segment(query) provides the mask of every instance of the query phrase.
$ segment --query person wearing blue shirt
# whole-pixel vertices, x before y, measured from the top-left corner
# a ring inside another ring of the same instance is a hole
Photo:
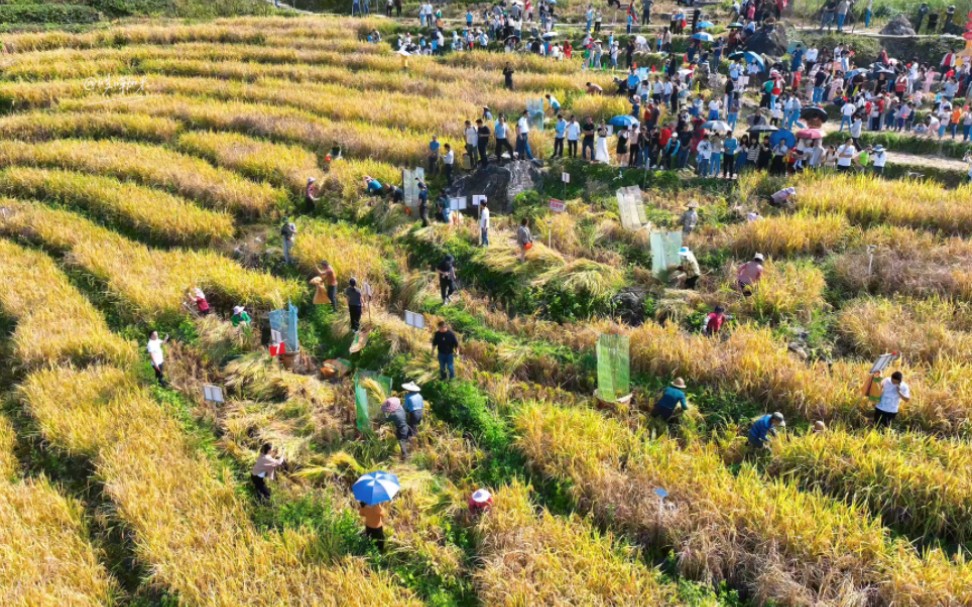
[[[674,168],[677,168],[677,158],[681,147],[681,145],[677,134],[673,133],[663,149],[663,156],[665,168],[667,170],[672,170],[673,168],[673,164],[676,165]]]
[[[666,387],[660,398],[656,403],[651,414],[654,417],[658,417],[667,422],[675,421],[675,414],[678,408],[687,411],[688,407],[685,392],[686,385],[683,379],[679,377],[672,381],[670,385]]]
[[[557,121],[555,125],[555,136],[553,158],[563,157],[564,143],[567,125],[567,123],[562,114],[557,114]]]
[[[734,175],[736,163],[735,154],[738,147],[738,141],[735,136],[730,133],[727,137],[723,144],[724,149],[722,169],[723,178],[729,179]]]
[[[424,400],[420,392],[420,387],[412,381],[402,384],[402,388],[407,391],[403,404],[407,417],[407,423],[410,429],[410,439],[418,435],[418,427],[422,420],[424,409]]]
[[[632,108],[631,114],[635,119],[639,119],[640,109],[640,104],[641,102],[638,96],[632,96],[630,101]]]
[[[785,427],[785,420],[783,414],[777,412],[763,416],[753,423],[748,434],[748,442],[751,447],[756,448],[761,448],[766,447],[770,436],[775,436],[777,432],[777,427]]]
[[[428,169],[428,174],[431,176],[437,173],[440,144],[437,139],[437,136],[433,136],[429,144]]]
[[[369,176],[365,176],[364,181],[369,195],[381,195],[383,191],[383,186],[378,180],[373,178]]]
[[[561,105],[557,99],[550,94],[546,94],[545,97],[550,105],[551,109],[555,115],[559,113],[561,109]]]
[[[472,27],[473,23],[473,15],[471,11],[467,10],[466,17],[466,21],[467,27]]]
[[[629,74],[627,78],[627,85],[629,94],[635,94],[637,89],[640,82],[640,79],[633,68],[629,69]]]

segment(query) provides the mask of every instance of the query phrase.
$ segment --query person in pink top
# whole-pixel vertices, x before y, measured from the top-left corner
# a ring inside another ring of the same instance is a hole
[[[764,256],[760,253],[756,253],[753,259],[740,267],[737,274],[737,285],[744,296],[748,296],[752,295],[752,288],[761,278],[764,270],[763,266]]]

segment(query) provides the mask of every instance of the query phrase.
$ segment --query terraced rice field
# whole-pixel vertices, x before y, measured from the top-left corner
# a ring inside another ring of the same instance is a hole
[[[622,100],[584,95],[587,80],[608,86],[609,76],[583,73],[578,63],[478,52],[401,60],[387,45],[362,40],[371,29],[394,33],[393,21],[301,17],[126,25],[85,33],[45,32],[4,36],[0,67],[0,308],[3,414],[0,418],[1,605],[511,605],[810,605],[934,607],[972,605],[970,445],[972,430],[972,271],[972,190],[926,182],[823,175],[797,177],[798,206],[747,224],[744,212],[782,183],[759,175],[721,183],[673,173],[625,173],[571,161],[550,161],[550,130],[530,137],[549,177],[544,188],[520,197],[511,216],[494,215],[490,248],[479,248],[475,218],[423,227],[401,206],[364,194],[363,176],[398,184],[402,169],[424,165],[432,135],[461,151],[463,120],[478,118],[484,105],[512,116],[550,92],[568,111],[599,120],[627,110]],[[316,370],[334,357],[394,380],[419,382],[430,406],[410,459],[402,463],[388,427],[357,428],[351,377],[325,381]],[[698,290],[686,292],[651,274],[648,234],[622,229],[613,190],[641,184],[652,224],[673,230],[688,201],[700,202],[700,227],[686,239],[704,268]],[[913,394],[890,432],[875,432],[861,386],[874,356],[895,349]],[[387,550],[382,555],[363,538],[350,485],[360,474],[378,468],[398,473],[403,491],[389,506]],[[353,355],[347,309],[313,304],[309,279],[327,258],[344,286],[352,276],[371,285],[375,298],[364,320],[369,343]],[[597,339],[606,332],[629,336],[633,400],[628,406],[603,407],[595,401]],[[261,333],[268,313],[291,302],[299,308],[302,351],[293,368],[267,356]],[[405,325],[405,310],[452,323],[463,343],[455,381],[439,382],[429,332]],[[660,389],[678,375],[688,382],[692,412],[672,430],[647,416]],[[288,456],[268,504],[255,499],[248,472],[265,441]],[[787,416],[787,429],[763,455],[746,452],[745,431],[756,415],[779,410]],[[440,304],[433,267],[446,253],[456,257],[464,289],[454,303]],[[767,255],[766,272],[753,298],[734,290],[735,268],[758,251]],[[149,331],[167,334],[167,387],[156,386],[144,349]],[[616,295],[632,285],[647,293],[637,322],[622,323]],[[702,336],[699,321],[717,303],[735,316],[719,337]],[[283,264],[279,226],[291,216],[298,228],[293,265]],[[496,506],[482,517],[469,513],[465,500],[480,486],[492,490]],[[538,238],[520,264],[512,235],[525,218]],[[203,318],[186,305],[186,292],[199,287],[216,312]],[[235,305],[246,305],[256,326],[238,330],[226,320]],[[509,60],[516,69],[516,91],[504,90],[501,68]],[[226,403],[203,400],[204,384],[223,385]],[[309,176],[317,179],[319,200],[309,207],[302,196]],[[550,213],[549,197],[568,200],[565,214]],[[808,432],[817,419],[827,422],[826,434]],[[324,163],[335,144],[345,157]]]

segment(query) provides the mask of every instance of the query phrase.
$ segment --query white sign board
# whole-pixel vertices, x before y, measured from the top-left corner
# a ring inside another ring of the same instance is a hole
[[[549,203],[549,207],[551,211],[557,213],[561,213],[565,211],[566,205],[562,200],[550,199]]]
[[[224,403],[223,389],[219,386],[207,384],[203,385],[204,400],[208,402],[220,403]]]
[[[467,207],[466,197],[450,197],[449,200],[450,209],[453,211],[458,211],[465,210]]]
[[[613,125],[609,125],[611,124],[607,125],[606,126],[607,136],[612,136],[613,134]]]
[[[562,176],[562,182],[565,183],[570,183],[570,174],[563,171]]]
[[[406,310],[404,320],[407,325],[417,329],[425,329],[425,324],[424,317],[422,314],[409,311]]]
[[[483,195],[473,195],[471,198],[473,207],[474,206],[478,207],[482,205],[487,203],[487,196]]]

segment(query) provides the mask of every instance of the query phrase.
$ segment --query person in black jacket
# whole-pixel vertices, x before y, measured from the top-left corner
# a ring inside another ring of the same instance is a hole
[[[438,360],[440,368],[440,380],[453,379],[455,376],[454,359],[455,355],[459,353],[459,342],[456,336],[445,321],[440,321],[438,325],[438,329],[434,335],[431,343],[433,353],[438,349]]]
[[[446,255],[440,263],[436,266],[436,271],[438,275],[439,279],[440,294],[444,304],[448,304],[451,296],[456,290],[455,278],[456,280],[455,260],[452,255]]]
[[[482,119],[476,119],[478,139],[477,143],[481,166],[486,166],[488,162],[488,154],[487,149],[491,134],[490,127],[485,124]]]
[[[350,278],[349,285],[345,291],[345,294],[347,299],[350,319],[351,331],[358,332],[360,328],[360,322],[362,315],[362,294],[360,290],[357,286],[357,282],[355,278]]]

